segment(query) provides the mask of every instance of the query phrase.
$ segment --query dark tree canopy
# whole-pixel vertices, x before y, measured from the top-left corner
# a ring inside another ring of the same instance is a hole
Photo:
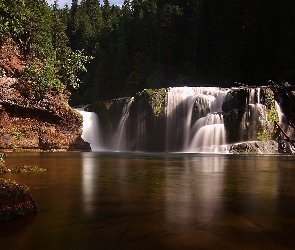
[[[36,33],[41,35],[34,38],[36,45],[43,47],[37,54],[55,54],[60,62],[59,73],[63,72],[62,68],[71,51],[81,51],[94,58],[87,66],[87,73],[80,74],[80,89],[72,89],[71,104],[91,103],[99,100],[133,95],[145,88],[157,88],[170,86],[193,85],[231,86],[236,82],[251,85],[265,85],[269,80],[295,82],[295,2],[291,0],[259,0],[255,1],[225,0],[216,1],[210,0],[125,0],[122,7],[111,5],[108,0],[82,0],[79,5],[77,0],[73,0],[71,6],[59,9],[57,3],[49,9],[43,0],[26,0],[28,7],[28,11],[36,24],[32,24],[31,19],[20,19],[21,15],[12,15],[11,23],[20,22],[22,26],[28,25],[28,33],[15,32],[6,26],[2,26],[5,32],[9,31],[14,38],[18,33],[22,36],[20,45],[25,54],[31,54],[32,47],[27,36]],[[0,0],[1,21],[6,19],[13,12],[22,13],[17,0],[7,9],[2,9],[7,1]],[[67,78],[65,73],[59,79],[64,82]],[[45,31],[51,30],[51,35]]]

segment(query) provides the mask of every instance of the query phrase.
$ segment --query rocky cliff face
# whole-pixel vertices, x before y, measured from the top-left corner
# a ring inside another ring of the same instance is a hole
[[[101,127],[103,132],[103,136],[102,140],[106,150],[123,151],[156,151],[161,152],[165,151],[166,125],[166,114],[165,110],[166,106],[166,93],[167,89],[147,89],[149,90],[144,90],[131,98],[123,98],[99,102],[89,105],[85,110],[97,113],[100,120]]]
[[[67,102],[68,98],[65,94],[52,92],[45,94],[41,96],[27,89],[23,83],[15,78],[4,76],[0,78],[0,149],[4,150],[22,150],[26,149],[37,150],[74,150],[89,149],[89,144],[85,143],[81,138],[82,129],[82,119],[81,115],[70,107]]]
[[[227,140],[229,143],[242,141],[257,140],[269,140],[275,138],[275,134],[276,130],[274,126],[274,121],[279,122],[279,119],[277,109],[275,102],[275,96],[273,90],[269,87],[261,87],[259,88],[233,88],[228,92],[226,101],[223,103],[222,108],[225,126],[227,129]]]
[[[282,83],[280,84],[276,84],[273,89],[276,97],[277,102],[280,104],[281,110],[284,115],[284,124],[282,124],[283,128],[290,138],[295,139],[295,86],[288,83]]]

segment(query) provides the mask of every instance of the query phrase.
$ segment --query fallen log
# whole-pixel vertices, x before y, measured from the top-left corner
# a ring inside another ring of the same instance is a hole
[[[286,138],[287,141],[294,147],[295,147],[295,143],[294,142],[287,134],[281,126],[275,121],[276,122],[274,122],[277,127],[283,134]]]

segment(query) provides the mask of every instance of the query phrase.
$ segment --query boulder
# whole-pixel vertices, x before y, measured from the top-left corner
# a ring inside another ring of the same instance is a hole
[[[82,124],[83,120],[81,115],[69,106],[68,101],[68,94],[51,91],[42,95],[38,94],[27,87],[26,83],[16,78],[4,76],[0,78],[0,149],[13,150],[75,150],[75,145],[79,145],[77,150],[81,149],[81,142],[80,138],[82,133]],[[90,149],[86,142],[84,145],[85,149]]]

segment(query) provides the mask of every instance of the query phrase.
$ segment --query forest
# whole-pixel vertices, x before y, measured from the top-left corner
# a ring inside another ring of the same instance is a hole
[[[52,89],[71,92],[70,103],[76,105],[91,103],[101,100],[133,95],[146,88],[159,88],[173,86],[216,86],[227,87],[239,84],[248,85],[266,85],[272,82],[284,82],[295,83],[295,0],[218,0],[125,0],[122,6],[110,5],[109,0],[83,0],[78,4],[78,0],[73,0],[71,5],[60,8],[57,0],[51,7],[43,0],[0,0],[0,34],[1,44],[12,39],[26,60],[25,70],[21,73],[21,77],[29,79],[36,90],[45,91]]]

